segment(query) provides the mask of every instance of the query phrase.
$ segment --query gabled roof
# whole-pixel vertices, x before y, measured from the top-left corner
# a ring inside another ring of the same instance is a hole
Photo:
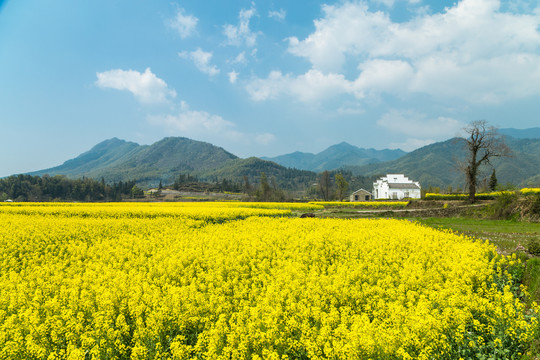
[[[362,188],[352,193],[352,195],[362,192],[370,194],[372,193]]]
[[[413,183],[388,183],[388,187],[391,189],[420,189],[420,188],[417,184]]]

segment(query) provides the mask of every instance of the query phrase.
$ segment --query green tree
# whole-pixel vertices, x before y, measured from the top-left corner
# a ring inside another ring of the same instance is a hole
[[[495,191],[497,186],[498,180],[497,182],[496,172],[494,168],[490,177],[489,184],[489,188],[491,191]]]
[[[131,190],[131,194],[132,198],[139,198],[144,197],[144,192],[142,189],[135,185],[134,184]]]
[[[340,173],[335,175],[335,180],[338,192],[338,197],[339,201],[342,201],[345,194],[348,190],[349,188],[349,184],[342,174]]]

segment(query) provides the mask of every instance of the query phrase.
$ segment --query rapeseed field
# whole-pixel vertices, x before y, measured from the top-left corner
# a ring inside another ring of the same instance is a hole
[[[520,359],[538,331],[538,308],[525,309],[522,300],[528,293],[517,283],[520,267],[516,258],[499,256],[494,246],[449,232],[436,230],[407,221],[377,220],[302,219],[289,217],[292,211],[309,211],[318,205],[302,204],[201,203],[149,204],[0,204],[0,359],[446,359]]]

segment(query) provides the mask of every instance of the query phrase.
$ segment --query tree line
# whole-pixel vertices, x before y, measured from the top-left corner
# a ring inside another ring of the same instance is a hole
[[[173,189],[179,191],[208,192],[229,192],[238,193],[242,192],[242,183],[229,179],[224,178],[220,180],[216,177],[210,181],[201,181],[198,177],[187,174],[180,174],[170,186]]]
[[[0,179],[0,200],[3,201],[10,199],[16,201],[53,201],[57,200],[72,201],[119,201],[125,198],[129,198],[141,196],[143,192],[136,186],[135,181],[115,182],[112,184],[106,184],[104,180],[98,181],[90,178],[70,179],[63,175],[48,176],[50,175],[35,176],[19,174]]]

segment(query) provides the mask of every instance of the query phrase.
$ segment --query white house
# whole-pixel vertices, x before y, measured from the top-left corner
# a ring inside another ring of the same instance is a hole
[[[367,201],[372,200],[372,194],[366,190],[362,189],[359,189],[351,194],[350,197],[350,202]]]
[[[386,176],[379,179],[373,184],[373,199],[394,199],[399,200],[405,198],[414,198],[418,199],[421,198],[421,189],[420,184],[409,179],[402,174],[387,174]]]

